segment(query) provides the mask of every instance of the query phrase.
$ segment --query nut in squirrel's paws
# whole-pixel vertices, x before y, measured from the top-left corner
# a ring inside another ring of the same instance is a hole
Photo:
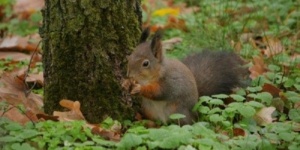
[[[122,87],[123,88],[127,91],[129,91],[132,85],[133,84],[131,79],[125,79],[122,83],[121,85]]]
[[[135,80],[131,79],[125,79],[122,83],[121,85],[122,87],[123,88],[127,91],[131,92],[129,93],[133,95],[139,93],[141,89],[141,85],[136,82]]]
[[[141,89],[141,85],[139,84],[134,84],[132,89],[130,93],[131,94],[133,95],[136,94],[140,93]]]

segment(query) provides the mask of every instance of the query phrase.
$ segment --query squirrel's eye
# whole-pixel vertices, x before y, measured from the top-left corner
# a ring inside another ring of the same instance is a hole
[[[142,64],[143,67],[148,67],[150,63],[149,60],[144,60]]]

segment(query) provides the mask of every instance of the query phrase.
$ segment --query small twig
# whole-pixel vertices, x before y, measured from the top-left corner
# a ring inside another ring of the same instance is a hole
[[[30,88],[29,87],[29,86],[26,82],[26,78],[27,78],[30,71],[30,66],[32,62],[34,55],[38,54],[37,53],[37,50],[41,42],[40,40],[34,51],[32,55],[31,56],[28,66],[28,67],[25,73],[23,81],[24,85],[26,86],[24,90],[25,96],[27,97],[32,90],[36,84],[36,81],[35,81],[33,86]],[[27,90],[28,89],[30,90]]]
[[[25,115],[32,123],[35,127],[35,122],[25,113],[27,112],[25,112],[20,108],[16,106],[14,106],[14,105],[7,102],[7,104],[11,106],[11,107],[6,110],[5,109],[1,115],[1,117],[3,117],[5,113],[6,113],[10,110],[14,108],[18,109],[21,113]]]
[[[14,108],[15,107],[9,107],[8,109],[4,109],[3,114],[2,112],[1,117],[3,117],[5,113]]]

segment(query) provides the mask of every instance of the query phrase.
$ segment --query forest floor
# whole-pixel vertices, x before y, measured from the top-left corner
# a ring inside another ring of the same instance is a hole
[[[150,0],[142,0],[143,18],[143,27],[149,27],[153,33],[160,28],[164,29],[165,33],[163,45],[168,56],[180,59],[192,52],[204,49],[233,51],[243,58],[250,73],[251,84],[247,87],[238,89],[232,94],[222,94],[201,97],[194,109],[201,114],[199,122],[181,127],[177,125],[162,125],[158,128],[147,128],[143,126],[144,121],[127,121],[121,122],[108,118],[103,122],[96,125],[87,123],[81,113],[79,103],[68,100],[62,100],[60,104],[70,110],[66,112],[56,112],[50,115],[45,115],[42,110],[43,102],[43,78],[41,39],[38,33],[42,18],[40,10],[43,8],[44,2],[39,0],[1,0],[0,5],[0,110],[0,149],[137,149],[141,150],[148,149],[266,149],[286,149],[295,150],[300,148],[300,10],[300,1],[295,0],[285,1],[258,0],[244,1],[236,0],[227,2],[220,0],[164,0],[160,1]],[[224,100],[233,101],[229,104],[224,104]],[[176,120],[182,116],[172,116]]]

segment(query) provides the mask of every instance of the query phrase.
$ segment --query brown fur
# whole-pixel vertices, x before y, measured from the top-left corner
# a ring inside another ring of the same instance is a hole
[[[177,60],[169,59],[165,58],[162,48],[161,41],[161,33],[157,32],[153,37],[152,41],[148,42],[144,42],[138,45],[134,52],[128,57],[128,77],[132,80],[136,81],[138,85],[134,85],[133,91],[139,91],[139,93],[143,98],[142,103],[142,107],[143,113],[148,119],[155,120],[159,120],[165,123],[169,122],[169,117],[171,114],[178,113],[186,115],[186,118],[182,119],[181,123],[184,124],[192,123],[195,118],[195,114],[191,111],[193,107],[197,101],[198,97],[197,91],[196,82],[193,75],[189,69],[181,62]],[[149,61],[149,66],[145,67],[142,64],[147,61]]]
[[[161,95],[162,91],[161,92],[161,88],[158,82],[153,82],[155,83],[151,83],[147,85],[141,87],[141,89],[140,94],[145,97],[151,99],[155,100],[156,97],[160,97],[158,96]]]
[[[160,31],[156,33],[151,41],[146,41],[149,31],[145,30],[143,33],[140,41],[143,42],[137,46],[135,50],[128,58],[128,70],[127,74],[129,78],[122,85],[133,94],[139,93],[143,97],[142,104],[142,110],[145,117],[152,120],[159,120],[165,123],[170,122],[169,115],[176,113],[184,114],[186,117],[181,120],[181,124],[191,124],[196,118],[196,114],[191,110],[197,101],[199,96],[216,94],[221,93],[230,93],[233,88],[241,85],[240,78],[244,75],[246,71],[240,67],[243,63],[239,57],[233,53],[225,52],[216,52],[206,51],[188,56],[183,62],[183,63],[177,60],[165,58],[162,48]]]
[[[223,93],[227,93],[227,94],[231,92],[233,88],[243,86],[242,80],[248,73],[247,69],[243,68],[242,66],[244,63],[239,56],[231,52],[221,51],[214,51],[204,50],[203,52],[190,55],[183,60],[183,63],[191,70],[195,77],[197,83],[197,87],[199,96],[208,95],[218,94]]]

